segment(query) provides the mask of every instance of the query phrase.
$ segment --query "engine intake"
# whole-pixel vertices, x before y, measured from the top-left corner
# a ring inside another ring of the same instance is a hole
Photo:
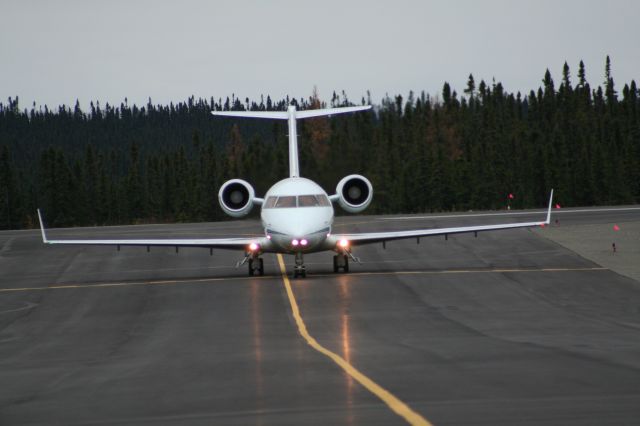
[[[247,182],[241,179],[233,179],[224,183],[221,187],[219,191],[218,197],[220,205],[223,211],[230,216],[235,217],[242,217],[247,215],[252,210],[255,197],[255,192],[252,186]]]
[[[357,213],[363,211],[371,202],[373,194],[373,189],[369,180],[363,176],[359,175],[350,175],[341,179],[336,188],[336,195],[338,195],[338,202],[342,209],[350,213]]]

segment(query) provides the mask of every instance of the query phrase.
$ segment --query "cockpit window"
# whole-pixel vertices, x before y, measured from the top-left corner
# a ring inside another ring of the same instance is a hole
[[[315,194],[313,195],[287,196],[269,196],[262,207],[266,209],[277,208],[311,207],[324,207],[332,205],[325,194]]]
[[[317,194],[315,195],[302,195],[298,196],[298,207],[307,207],[328,206],[329,204],[327,197],[323,194]]]
[[[318,200],[315,195],[300,195],[302,196],[298,196],[298,203],[299,207],[311,207],[318,206],[319,204]]]
[[[319,204],[319,205],[324,207],[331,206],[331,203],[328,198],[325,194],[320,194],[316,196],[318,198]]]
[[[264,208],[272,208],[274,207],[276,203],[277,197],[273,196],[269,196],[271,197],[268,197],[266,201],[265,200]]]
[[[279,196],[276,203],[274,208],[287,208],[296,207],[296,197],[294,196]]]

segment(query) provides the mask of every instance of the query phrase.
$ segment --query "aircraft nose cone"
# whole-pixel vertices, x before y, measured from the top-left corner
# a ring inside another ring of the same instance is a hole
[[[309,229],[309,227],[304,224],[296,224],[291,227],[291,234],[296,238],[300,239],[308,236],[309,233],[313,231]]]

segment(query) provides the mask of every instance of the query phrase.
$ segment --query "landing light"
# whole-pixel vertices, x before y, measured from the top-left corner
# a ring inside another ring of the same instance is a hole
[[[300,243],[302,246],[306,246],[308,243],[308,241],[306,239],[302,239],[301,241],[300,239]]]
[[[297,239],[293,239],[291,243],[293,246],[297,246],[299,245],[299,241]]]
[[[257,243],[253,242],[251,244],[250,242],[249,248],[251,251],[255,251],[259,249],[259,245]]]
[[[341,239],[338,244],[340,247],[344,248],[348,247],[349,243],[348,240],[344,239]]]

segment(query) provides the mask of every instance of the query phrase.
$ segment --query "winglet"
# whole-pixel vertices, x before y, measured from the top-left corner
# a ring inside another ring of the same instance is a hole
[[[553,189],[551,189],[551,193],[550,196],[548,209],[546,221],[545,223],[548,225],[550,224],[551,218],[551,214],[553,198]]]
[[[42,236],[43,243],[48,243],[48,240],[47,240],[45,231],[41,214],[40,209],[37,209],[38,216],[39,220],[40,228]]]

